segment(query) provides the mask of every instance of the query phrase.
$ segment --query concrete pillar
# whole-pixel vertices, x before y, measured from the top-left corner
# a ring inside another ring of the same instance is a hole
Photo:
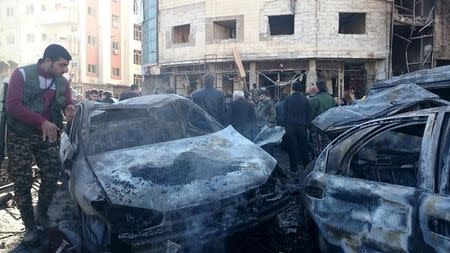
[[[169,84],[169,88],[172,89],[175,93],[176,89],[176,75],[170,75]]]
[[[317,74],[316,65],[316,61],[315,59],[311,59],[310,61],[309,59],[309,70],[306,75],[306,82],[307,84],[314,83],[314,85],[317,81]]]
[[[375,80],[383,80],[389,78],[388,60],[389,59],[385,59],[383,60],[379,60],[375,62],[375,66],[376,72]]]
[[[217,73],[216,76],[216,84],[217,90],[223,91],[223,74],[221,73]]]
[[[338,94],[337,94],[339,98],[342,98],[344,93],[344,79],[345,75],[344,68],[344,64],[342,64],[339,66],[338,79],[337,81],[338,85]]]
[[[257,84],[257,79],[256,66],[256,62],[250,62],[249,79],[249,86],[251,90],[253,88],[253,84]]]

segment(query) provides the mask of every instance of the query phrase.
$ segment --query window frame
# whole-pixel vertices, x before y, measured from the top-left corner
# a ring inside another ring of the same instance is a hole
[[[427,128],[431,117],[435,116],[435,114],[429,114],[415,117],[411,117],[391,120],[387,120],[383,122],[376,121],[366,125],[363,127],[356,130],[353,128],[347,131],[347,136],[338,140],[327,150],[326,173],[331,175],[340,176],[357,180],[367,180],[365,179],[350,176],[350,169],[351,161],[353,158],[362,148],[379,135],[392,130],[412,125],[423,124],[425,125],[425,129],[422,141],[419,161],[421,161],[424,153],[429,151],[423,150],[423,145],[427,138],[425,134]],[[351,144],[345,150],[345,152],[331,158],[331,152],[340,145],[347,140],[351,140]],[[393,185],[403,187],[409,187],[404,185],[392,184],[386,182],[370,181],[370,182]],[[420,188],[421,186],[419,183],[422,173],[417,173],[417,183],[415,188]],[[354,136],[361,136],[359,133],[366,130],[370,130],[369,134],[363,135],[359,138]],[[330,164],[336,163],[337,160],[338,162],[334,169],[330,169]],[[418,170],[423,170],[421,163]]]
[[[339,12],[338,15],[338,34],[349,35],[363,35],[367,34],[367,12]],[[363,28],[364,32],[360,33],[359,31],[358,33],[352,32],[345,32],[346,29],[344,29],[345,24],[341,24],[342,20],[345,19],[344,15],[359,15],[363,16],[364,23],[364,27]]]

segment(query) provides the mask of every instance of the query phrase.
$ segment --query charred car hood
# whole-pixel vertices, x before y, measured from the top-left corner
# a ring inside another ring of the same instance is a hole
[[[426,100],[440,100],[440,97],[414,84],[402,84],[372,95],[371,95],[354,105],[335,107],[328,110],[315,118],[312,123],[318,128],[323,131],[332,131],[334,127],[339,127],[347,125],[351,125],[360,122],[379,117],[384,116],[390,111],[401,105],[410,104]]]
[[[197,137],[130,148],[92,155],[86,158],[91,168],[112,204],[165,211],[198,205],[236,195],[264,184],[275,167],[277,161],[258,146],[242,136],[230,126],[216,133]]]

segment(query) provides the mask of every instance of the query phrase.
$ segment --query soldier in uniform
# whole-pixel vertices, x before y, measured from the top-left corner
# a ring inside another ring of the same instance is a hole
[[[44,229],[57,226],[57,224],[49,219],[47,212],[55,192],[58,178],[61,168],[61,162],[59,158],[59,143],[60,131],[63,126],[63,111],[69,121],[74,115],[74,110],[69,83],[62,75],[67,72],[71,56],[65,48],[56,44],[51,44],[45,50],[42,59],[38,60],[37,64],[28,65],[15,70],[11,77],[6,98],[7,120],[8,129],[7,133],[8,171],[14,182],[14,190],[18,207],[26,230],[23,240],[24,245],[32,246],[38,244],[37,224]],[[33,210],[31,193],[32,181],[32,172],[31,167],[33,156],[41,172],[41,182],[38,197],[38,201],[35,214]]]

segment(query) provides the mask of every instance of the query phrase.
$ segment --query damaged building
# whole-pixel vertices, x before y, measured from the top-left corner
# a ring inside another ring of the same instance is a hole
[[[428,1],[402,0],[365,0],[361,1],[343,0],[302,1],[292,0],[210,1],[200,0],[166,1],[146,0],[144,4],[143,43],[143,60],[145,80],[143,91],[149,94],[171,92],[186,96],[201,86],[201,76],[209,71],[217,75],[216,87],[229,96],[234,90],[252,88],[254,83],[258,87],[268,87],[273,96],[277,96],[288,83],[298,78],[307,84],[314,83],[319,79],[327,82],[329,92],[341,98],[346,89],[355,89],[357,96],[363,96],[375,81],[414,70],[448,64],[450,51],[448,42],[449,12],[449,0]]]

